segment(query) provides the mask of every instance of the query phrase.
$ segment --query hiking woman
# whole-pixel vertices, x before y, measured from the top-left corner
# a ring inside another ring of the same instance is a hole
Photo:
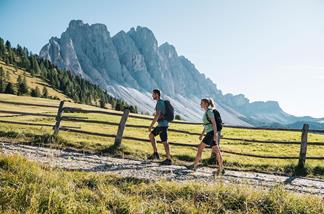
[[[215,175],[219,175],[222,171],[223,173],[223,162],[221,152],[218,144],[220,136],[219,137],[220,133],[217,129],[217,126],[213,110],[215,107],[213,100],[211,99],[203,98],[205,99],[201,99],[200,107],[201,105],[201,107],[205,112],[203,116],[203,124],[204,128],[199,138],[201,142],[198,147],[198,150],[195,159],[194,164],[190,166],[191,169],[196,170],[202,155],[203,150],[206,146],[210,146],[211,147],[213,152],[216,154],[216,158],[219,164],[218,169]],[[205,136],[203,135],[206,134]]]

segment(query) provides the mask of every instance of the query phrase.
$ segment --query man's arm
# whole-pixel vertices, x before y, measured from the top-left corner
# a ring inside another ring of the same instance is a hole
[[[160,116],[160,112],[158,109],[155,113],[154,117],[151,124],[149,128],[149,131],[150,133],[154,125],[157,121]]]

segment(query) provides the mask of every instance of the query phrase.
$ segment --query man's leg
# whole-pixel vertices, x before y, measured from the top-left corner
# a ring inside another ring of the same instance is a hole
[[[168,141],[164,141],[163,144],[164,146],[167,159],[171,160],[170,149]]]
[[[167,127],[163,127],[161,133],[160,131],[160,136],[162,143],[163,143],[166,155],[166,160],[162,161],[161,164],[162,165],[171,165],[172,163],[170,152],[170,149],[168,141],[167,129],[168,129]]]
[[[155,137],[152,132],[151,134],[150,132],[149,137],[150,141],[153,148],[154,153],[157,153],[157,149]]]

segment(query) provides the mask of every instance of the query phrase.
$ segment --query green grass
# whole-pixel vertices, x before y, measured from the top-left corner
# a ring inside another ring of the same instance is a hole
[[[259,171],[294,174],[298,160],[284,160],[253,158],[227,154],[224,153],[225,166],[230,169]],[[221,148],[225,150],[262,155],[293,156],[299,156],[300,145],[261,144],[259,143],[250,143],[227,140],[222,140],[221,144]],[[59,136],[65,142],[60,144],[59,143],[51,144],[51,146],[69,146],[79,149],[100,152],[107,151],[113,144],[115,139],[60,131]],[[224,137],[263,140],[294,141],[300,141],[300,137],[301,133],[297,132],[253,130],[224,128],[222,133]],[[0,140],[6,140],[12,142],[22,142],[29,143],[33,141],[32,136],[50,135],[54,131],[49,127],[40,127],[0,123],[0,130],[3,134]],[[129,157],[137,159],[145,158],[152,150],[150,143],[133,141],[134,140],[122,140],[123,148],[116,154],[122,157]],[[107,134],[116,134],[117,130],[117,126],[71,122],[63,121],[61,125],[78,127],[82,130]],[[181,164],[190,162],[194,159],[196,152],[196,148],[191,148],[171,146],[171,152],[175,162]],[[58,105],[59,101],[37,98],[0,94],[0,100],[33,103],[39,104]],[[17,106],[0,103],[0,109],[15,111],[36,112],[56,115],[57,109],[51,108],[24,106]],[[49,118],[30,116],[24,116],[8,117],[8,114],[0,114],[0,120],[42,123],[54,125],[54,118]],[[306,160],[307,167],[306,174],[313,176],[317,176],[324,177],[324,161],[316,160]],[[75,116],[86,117],[92,120],[108,121],[119,123],[121,116],[114,116],[98,114],[64,113],[64,116]],[[171,142],[199,144],[198,136],[192,136],[180,133],[169,132],[169,138]],[[145,129],[126,127],[124,134],[126,136],[133,136],[143,138],[148,138],[148,131]],[[171,124],[170,128],[198,133],[201,132],[202,127],[198,125],[191,125]],[[313,146],[309,145],[307,149],[307,156],[324,156],[324,146]],[[139,119],[129,118],[126,124],[149,125],[150,121]],[[316,142],[324,142],[324,135],[313,134],[309,134],[309,141]],[[99,109],[95,107],[67,102],[66,106],[88,109]],[[203,163],[206,164],[210,156],[210,150],[206,150],[203,154]],[[17,136],[9,139],[5,133],[15,132]],[[164,155],[164,150],[162,145],[158,145],[159,151]],[[106,111],[116,112],[111,110]]]
[[[108,174],[102,174],[87,172],[71,172],[43,167],[18,156],[8,156],[0,155],[0,213],[7,213],[317,213],[324,213],[324,201],[320,197],[305,195],[300,195],[287,192],[280,186],[268,190],[258,189],[253,189],[243,185],[231,185],[219,183],[212,184],[192,183],[194,182],[179,183],[163,181],[156,182],[132,178],[124,178]]]

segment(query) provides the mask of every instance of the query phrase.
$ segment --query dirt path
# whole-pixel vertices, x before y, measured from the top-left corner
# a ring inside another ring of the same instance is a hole
[[[299,178],[266,174],[262,173],[247,172],[243,172],[227,170],[224,176],[217,177],[215,181],[212,173],[215,169],[205,167],[199,168],[196,173],[186,169],[186,167],[177,165],[169,166],[161,166],[157,163],[115,158],[67,151],[63,151],[54,149],[6,143],[0,143],[0,151],[5,154],[19,154],[29,159],[48,166],[71,170],[75,170],[90,171],[102,173],[112,173],[127,177],[134,177],[155,180],[163,179],[181,182],[191,181],[208,182],[218,182],[244,184],[268,188],[278,185],[282,185],[288,190],[301,193],[307,193],[319,195],[324,197],[324,180],[305,178]]]

